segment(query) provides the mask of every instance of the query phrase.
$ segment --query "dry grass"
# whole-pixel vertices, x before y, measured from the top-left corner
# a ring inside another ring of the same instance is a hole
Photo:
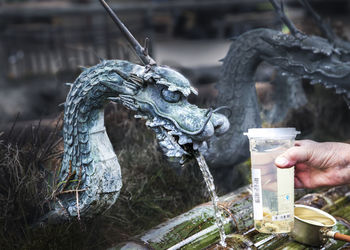
[[[1,249],[102,249],[128,239],[158,224],[167,219],[177,215],[208,199],[205,190],[201,175],[196,165],[192,163],[182,170],[172,169],[158,150],[154,134],[144,126],[144,122],[135,120],[132,113],[115,106],[107,107],[106,123],[107,131],[117,153],[122,170],[123,178],[123,188],[119,198],[116,203],[107,213],[89,221],[73,221],[62,225],[50,226],[43,228],[34,228],[30,226],[48,209],[47,200],[51,193],[50,186],[47,182],[47,169],[53,169],[60,161],[62,145],[57,141],[61,138],[59,126],[53,131],[35,128],[28,137],[28,131],[20,137],[17,132],[4,134],[0,137],[0,243]]]
[[[0,245],[6,249],[10,249],[16,247],[21,241],[21,239],[26,239],[29,233],[29,229],[34,222],[48,210],[47,198],[49,193],[49,187],[47,181],[47,177],[48,173],[44,167],[46,163],[55,162],[52,160],[60,154],[55,149],[60,141],[57,136],[59,127],[59,123],[54,130],[49,132],[45,129],[40,130],[40,124],[35,128],[33,127],[29,135],[24,136],[19,134],[13,128],[6,134],[2,135],[0,143],[0,223],[1,227],[0,234]]]

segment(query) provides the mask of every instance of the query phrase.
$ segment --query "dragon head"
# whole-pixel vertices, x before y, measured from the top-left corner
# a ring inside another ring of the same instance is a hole
[[[167,157],[174,159],[181,159],[180,162],[184,160],[191,150],[205,151],[207,148],[206,140],[215,135],[220,135],[228,130],[229,123],[226,117],[210,109],[201,109],[194,105],[190,104],[186,99],[191,92],[197,95],[197,91],[192,87],[187,79],[179,73],[169,68],[163,67],[155,67],[153,70],[147,73],[145,78],[148,83],[147,88],[140,90],[134,98],[138,104],[140,114],[147,119],[146,125],[152,128],[155,132],[161,148]]]
[[[288,75],[288,74],[310,79],[311,84],[321,83],[327,88],[335,88],[337,94],[344,94],[345,97],[350,99],[350,91],[348,82],[350,78],[350,64],[348,58],[348,54],[341,48],[337,48],[327,40],[321,37],[315,36],[306,36],[298,37],[280,33],[269,36],[260,37],[271,46],[273,51],[266,50],[261,52],[263,59],[272,65],[276,65],[285,72],[284,74]]]
[[[115,74],[110,74],[108,82],[104,84],[116,90],[117,95],[109,97],[109,100],[116,101],[137,112],[135,118],[141,118],[146,120],[146,125],[152,129],[156,134],[160,146],[164,154],[172,161],[183,163],[193,150],[197,150],[203,153],[207,148],[206,140],[215,135],[220,135],[227,131],[229,127],[229,120],[223,115],[216,112],[223,108],[214,109],[202,109],[188,102],[187,97],[192,93],[197,94],[196,90],[185,77],[173,69],[163,66],[144,67],[127,61],[117,60],[113,62]],[[123,94],[120,94],[120,85],[114,83],[118,82],[123,82]]]
[[[192,93],[197,94],[196,89],[192,87],[189,81],[180,73],[166,66],[158,66],[148,53],[147,38],[143,48],[127,29],[117,16],[113,10],[108,6],[104,0],[99,0],[105,8],[119,28],[133,47],[136,53],[145,66],[142,66],[125,61],[118,61],[119,67],[116,78],[122,77],[125,86],[130,89],[126,93],[115,97],[111,97],[110,100],[118,101],[137,112],[136,118],[146,118],[146,125],[155,131],[160,146],[164,154],[173,161],[179,161],[181,164],[193,150],[204,151],[207,149],[207,140],[214,135],[220,135],[227,131],[229,127],[229,121],[225,116],[216,112],[223,108],[214,109],[202,109],[188,102],[187,97]]]

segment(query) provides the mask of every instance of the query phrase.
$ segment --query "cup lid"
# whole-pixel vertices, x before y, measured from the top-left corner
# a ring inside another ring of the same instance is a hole
[[[247,137],[250,138],[268,138],[272,139],[285,138],[292,138],[296,136],[298,134],[300,134],[300,131],[296,131],[296,129],[291,127],[287,127],[289,128],[251,128],[247,130],[249,131],[242,134],[249,136]]]

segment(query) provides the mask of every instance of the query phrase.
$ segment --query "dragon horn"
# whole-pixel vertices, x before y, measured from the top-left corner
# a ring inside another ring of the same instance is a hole
[[[128,41],[132,46],[136,52],[136,53],[142,62],[146,65],[155,65],[156,63],[149,55],[147,49],[143,48],[135,38],[121,21],[116,14],[107,3],[103,0],[99,0],[100,2],[106,10],[124,35]]]

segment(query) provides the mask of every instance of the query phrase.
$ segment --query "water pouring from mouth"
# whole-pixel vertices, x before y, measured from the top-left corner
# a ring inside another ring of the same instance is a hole
[[[210,172],[207,164],[203,156],[199,151],[195,152],[195,156],[201,171],[207,187],[209,193],[211,197],[214,209],[215,224],[216,224],[219,230],[220,238],[220,245],[226,248],[226,244],[225,240],[226,238],[224,226],[224,218],[221,211],[219,210],[218,203],[218,197],[215,191],[215,187],[213,178]]]

